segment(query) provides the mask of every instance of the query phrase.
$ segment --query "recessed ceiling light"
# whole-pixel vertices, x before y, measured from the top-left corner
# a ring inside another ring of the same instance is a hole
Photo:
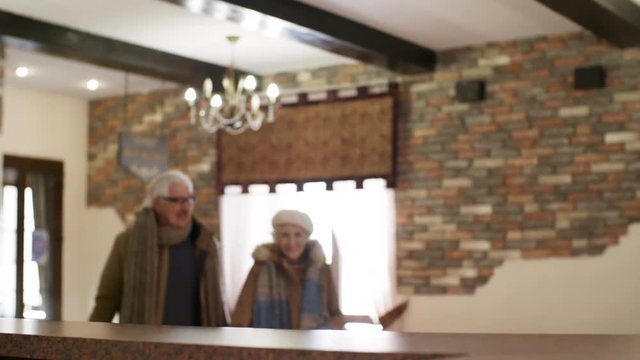
[[[22,78],[26,77],[29,73],[29,69],[28,68],[23,66],[20,66],[16,68],[15,73],[18,77]]]
[[[88,90],[95,91],[99,86],[99,81],[95,79],[92,79],[87,81],[86,86]]]

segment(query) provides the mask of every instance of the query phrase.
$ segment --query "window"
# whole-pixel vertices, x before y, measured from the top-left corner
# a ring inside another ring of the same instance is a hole
[[[272,241],[270,220],[279,209],[296,209],[308,213],[314,224],[314,231],[311,237],[321,243],[336,279],[336,286],[340,296],[341,309],[345,315],[366,315],[377,321],[377,316],[390,308],[392,304],[395,275],[395,228],[394,191],[386,188],[385,180],[371,179],[364,182],[364,189],[356,189],[354,181],[334,182],[332,191],[327,191],[325,183],[305,183],[302,191],[296,192],[294,184],[282,184],[276,187],[276,193],[269,193],[258,187],[254,193],[251,186],[248,194],[226,193],[221,198],[221,230],[227,294],[230,305],[235,303],[244,281],[253,263],[251,255],[255,247],[259,244]]]

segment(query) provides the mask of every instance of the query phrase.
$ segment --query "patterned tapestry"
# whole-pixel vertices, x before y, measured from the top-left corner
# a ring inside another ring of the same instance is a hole
[[[309,181],[328,181],[344,179],[361,179],[375,177],[386,178],[389,184],[393,184],[394,134],[394,99],[390,94],[362,99],[333,101],[304,105],[284,106],[278,110],[275,122],[263,124],[262,128],[257,131],[248,131],[239,135],[222,134],[219,145],[220,185],[236,184],[246,186],[250,184],[271,184],[290,182],[299,184]]]

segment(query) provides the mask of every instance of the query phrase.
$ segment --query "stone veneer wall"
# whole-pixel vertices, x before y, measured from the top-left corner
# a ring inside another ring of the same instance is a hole
[[[118,135],[120,131],[148,134],[161,134],[167,137],[170,155],[168,167],[182,170],[193,179],[197,199],[196,214],[204,223],[216,230],[219,222],[218,205],[216,190],[216,151],[217,135],[208,133],[198,127],[191,125],[188,116],[188,108],[183,98],[183,89],[176,89],[129,95],[126,100],[121,96],[90,101],[89,108],[88,171],[88,206],[113,206],[123,220],[130,221],[136,209],[143,200],[145,189],[144,183],[128,170],[119,166],[118,159]],[[386,71],[362,65],[355,65],[350,67],[319,69],[308,73],[309,78],[302,82],[297,82],[295,74],[276,74],[275,78],[283,88],[317,88],[337,83],[342,84],[351,84],[391,76]],[[125,106],[128,112],[124,117]]]
[[[214,227],[218,224],[217,207],[217,198],[215,192],[216,137],[196,130],[189,122],[187,109],[183,99],[181,90],[168,90],[128,96],[126,102],[127,113],[124,117],[125,102],[122,97],[117,97],[91,101],[89,109],[88,180],[88,206],[113,206],[124,220],[131,220],[134,212],[142,201],[145,193],[145,184],[129,171],[119,166],[118,159],[118,135],[120,131],[148,134],[161,134],[167,137],[169,152],[169,167],[182,170],[192,178],[198,203],[196,214],[203,222]]]
[[[601,254],[607,247],[616,244],[629,225],[640,217],[640,49],[618,50],[587,34],[571,34],[488,45],[439,54],[439,66],[436,72],[411,84],[405,94],[406,117],[401,125],[397,198],[398,250],[398,285],[403,293],[472,293],[476,287],[485,283],[505,260],[576,256]],[[575,66],[602,64],[608,72],[607,88],[588,91],[572,91],[572,77]],[[453,96],[455,81],[480,78],[487,82],[487,99],[477,103],[457,103]]]
[[[396,189],[398,278],[399,292],[423,294],[473,293],[476,287],[486,283],[504,260],[602,254],[607,247],[615,244],[631,222],[640,218],[640,50],[636,48],[622,51],[611,47],[588,34],[571,34],[492,44],[440,53],[436,72],[402,78],[398,150],[398,185]],[[137,130],[151,131],[165,127],[170,138],[171,164],[194,176],[199,194],[199,212],[214,225],[218,219],[215,195],[215,137],[189,127],[181,94],[177,92],[164,96],[165,124],[156,122],[162,102],[152,95],[135,96],[126,125]],[[142,186],[132,175],[117,167],[117,131],[123,123],[118,99],[107,99],[91,103],[89,171],[89,205],[115,205],[125,217],[142,197]],[[286,91],[398,78],[386,71],[361,65],[307,71],[301,74],[278,74],[271,77]],[[588,91],[572,91],[572,74],[575,66],[602,64],[608,72],[607,88]],[[476,103],[456,103],[453,89],[457,80],[480,79],[487,81],[487,100]]]

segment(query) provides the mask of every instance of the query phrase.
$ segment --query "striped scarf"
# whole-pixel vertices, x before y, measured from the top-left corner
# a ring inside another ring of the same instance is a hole
[[[268,261],[263,264],[257,279],[256,290],[256,296],[252,311],[252,327],[261,328],[292,329],[291,310],[288,291],[288,279],[286,274],[277,268],[285,266],[281,261]],[[317,329],[330,327],[330,317],[323,301],[325,291],[319,278],[321,268],[324,264],[324,254],[322,254],[322,263],[317,263],[310,260],[309,252],[322,252],[320,244],[316,241],[309,241],[302,256],[307,261],[307,265],[303,282],[300,311],[300,329]]]

